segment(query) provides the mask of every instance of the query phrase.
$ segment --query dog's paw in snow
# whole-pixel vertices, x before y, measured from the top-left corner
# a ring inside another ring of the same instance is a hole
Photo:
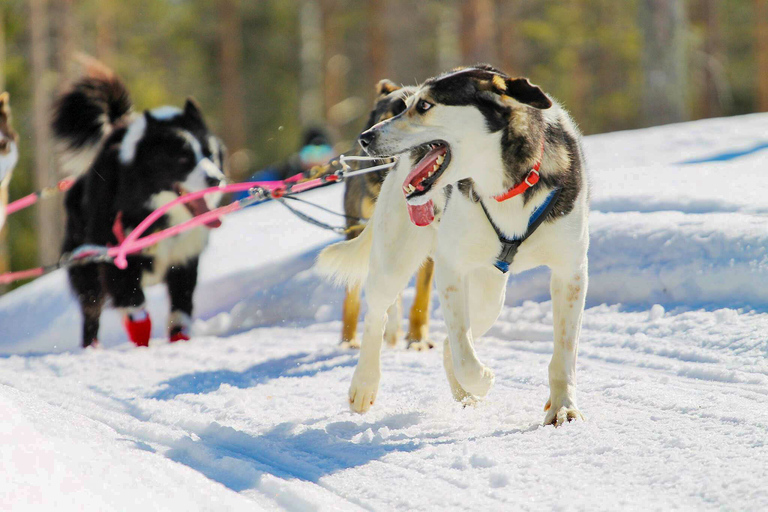
[[[360,371],[356,370],[351,383],[349,391],[349,397],[350,407],[353,412],[364,413],[368,411],[374,403],[378,390],[380,378],[380,372],[365,372],[365,376]]]
[[[418,340],[412,339],[408,341],[407,350],[420,351],[426,351],[434,348],[434,344],[428,339],[422,340]]]
[[[546,412],[545,418],[543,422],[544,425],[551,425],[558,427],[568,422],[576,420],[586,421],[585,417],[578,409],[571,399],[566,397],[555,402],[556,406],[552,408],[552,399],[548,400],[544,408]]]
[[[480,398],[485,397],[493,385],[495,380],[494,372],[489,368],[481,364],[475,365],[466,364],[464,368],[454,368],[457,380],[462,388],[470,394]]]
[[[349,340],[342,340],[338,346],[342,349],[350,349],[359,350],[360,346],[360,343],[356,337],[355,339]]]

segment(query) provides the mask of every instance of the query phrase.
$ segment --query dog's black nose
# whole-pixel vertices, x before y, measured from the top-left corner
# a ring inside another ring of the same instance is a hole
[[[374,140],[376,136],[376,132],[369,130],[364,132],[359,136],[358,141],[363,149],[367,149]]]

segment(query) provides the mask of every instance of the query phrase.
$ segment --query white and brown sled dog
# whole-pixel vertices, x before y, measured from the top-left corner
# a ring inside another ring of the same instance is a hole
[[[516,273],[542,265],[550,266],[554,327],[554,352],[549,368],[550,394],[544,424],[558,424],[583,417],[577,407],[575,394],[577,351],[588,278],[588,186],[580,143],[580,134],[566,112],[526,78],[511,78],[487,65],[461,69],[430,79],[406,100],[406,110],[361,134],[359,142],[371,156],[400,156],[398,164],[384,181],[372,219],[358,238],[330,246],[319,256],[318,269],[346,283],[364,282],[368,311],[366,315],[360,356],[348,395],[353,411],[366,412],[376,400],[381,374],[380,353],[387,310],[416,269],[429,255],[434,259],[437,289],[448,333],[444,346],[444,366],[453,395],[458,401],[487,395],[494,381],[494,373],[478,359],[473,342],[494,324],[504,303],[509,272]]]

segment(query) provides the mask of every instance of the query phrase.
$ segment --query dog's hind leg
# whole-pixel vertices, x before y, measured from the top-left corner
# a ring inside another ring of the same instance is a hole
[[[182,265],[173,265],[167,270],[165,278],[170,298],[171,308],[168,324],[168,334],[171,342],[190,339],[191,320],[193,308],[193,297],[197,282],[198,266],[199,258],[193,258]]]
[[[402,299],[401,294],[398,294],[397,298],[387,311],[387,321],[385,326],[384,335],[386,342],[389,346],[394,347],[402,336],[401,322],[402,320]]]
[[[138,346],[148,346],[151,332],[151,320],[145,308],[145,297],[141,285],[144,262],[141,258],[129,258],[127,268],[122,270],[110,265],[105,266],[105,281],[106,287],[113,300],[113,305],[123,313],[123,324],[130,340]]]
[[[434,345],[430,342],[428,337],[429,331],[429,321],[431,293],[434,267],[434,261],[429,257],[422,265],[419,270],[416,277],[416,289],[414,301],[410,311],[409,320],[409,331],[407,336],[408,344],[408,348],[414,350],[424,350],[433,348]]]
[[[475,352],[473,344],[473,333],[470,312],[469,276],[450,266],[445,257],[438,255],[436,278],[437,286],[442,307],[449,338],[453,372],[457,382],[465,391],[477,397],[483,397],[488,393],[494,381],[494,373],[479,361]]]
[[[346,348],[359,348],[360,345],[356,338],[357,325],[359,316],[361,287],[357,285],[346,287],[346,292],[343,306],[342,315],[343,323],[342,328],[341,345]]]
[[[547,411],[544,421],[545,426],[551,424],[557,426],[574,419],[584,419],[576,404],[575,398],[577,353],[583,313],[588,282],[587,261],[585,256],[583,264],[575,269],[564,270],[553,268],[550,287],[553,307],[554,335],[554,351],[549,367],[550,398],[545,407]]]
[[[103,289],[99,277],[98,265],[94,264],[70,267],[68,271],[70,283],[77,294],[83,316],[83,323],[82,344],[83,348],[98,345],[98,334],[100,322],[100,316],[104,301]]]

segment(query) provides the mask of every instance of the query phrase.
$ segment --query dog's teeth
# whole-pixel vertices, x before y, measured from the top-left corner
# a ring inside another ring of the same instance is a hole
[[[442,164],[444,160],[444,156],[442,155],[438,157],[436,161],[436,165],[438,165]]]
[[[439,163],[435,163],[430,174],[433,173],[439,169],[440,165]]]

